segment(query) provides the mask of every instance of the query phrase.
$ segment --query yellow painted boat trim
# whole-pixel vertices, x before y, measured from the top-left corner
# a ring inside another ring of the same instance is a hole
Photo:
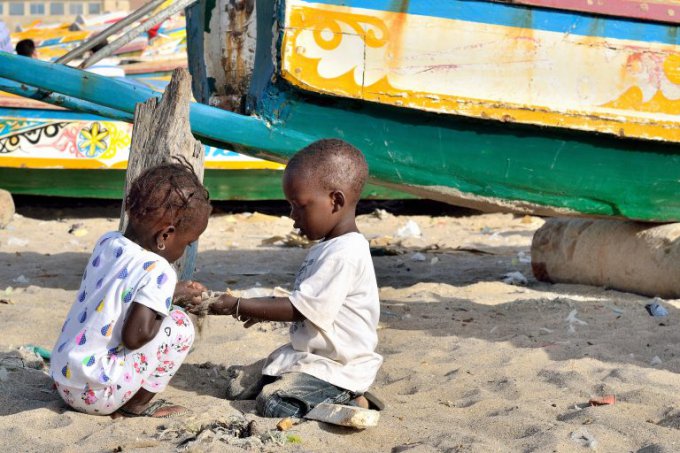
[[[56,159],[46,158],[0,157],[0,167],[17,168],[46,169],[60,169],[93,170],[120,169],[123,170],[127,168],[127,161],[120,161],[110,166],[98,160],[82,159]],[[225,170],[283,170],[286,166],[279,164],[266,161],[208,161],[204,163],[206,169]]]
[[[406,22],[407,14],[325,5],[303,6],[303,2],[292,2],[288,9],[287,26],[283,37],[282,74],[287,81],[300,88],[319,93],[337,95],[395,106],[509,122],[601,132],[628,137],[680,142],[680,128],[675,115],[680,114],[680,100],[667,98],[660,90],[646,100],[641,88],[631,84],[634,75],[650,61],[635,60],[647,58],[644,52],[632,54],[621,69],[622,74],[612,75],[605,71],[590,73],[594,83],[606,84],[618,79],[625,88],[609,102],[570,109],[563,106],[539,105],[529,101],[521,103],[460,96],[395,86],[391,79],[401,61],[419,65],[397,40],[405,35],[397,26]],[[654,50],[657,59],[662,58],[662,74],[670,83],[680,85],[680,56],[672,52],[669,46],[658,45]],[[532,30],[506,27],[507,38],[527,48],[517,52],[531,59],[540,33]],[[328,77],[328,73],[336,73],[352,54],[348,49],[360,51],[363,46],[364,61],[335,77]],[[383,57],[371,53],[381,51],[392,57],[384,61],[396,67],[386,69],[388,75],[365,83],[374,67],[379,67]],[[583,37],[580,46],[597,48],[591,52],[601,52],[601,38]],[[311,44],[327,58],[317,58],[303,43]],[[415,88],[419,86],[419,78],[409,79]],[[451,21],[440,26],[453,27],[455,21]],[[335,61],[339,68],[331,69]],[[305,32],[307,41],[300,37]],[[556,74],[557,79],[565,75]]]

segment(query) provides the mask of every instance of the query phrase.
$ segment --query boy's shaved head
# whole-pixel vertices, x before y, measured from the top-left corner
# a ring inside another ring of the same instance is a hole
[[[286,167],[286,173],[295,172],[313,182],[319,182],[322,188],[329,191],[342,190],[354,200],[358,200],[368,176],[368,167],[364,156],[359,150],[347,142],[337,139],[323,139],[309,145],[297,153],[291,158]]]

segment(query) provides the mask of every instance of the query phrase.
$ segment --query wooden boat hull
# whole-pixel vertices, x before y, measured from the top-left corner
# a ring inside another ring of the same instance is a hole
[[[191,65],[192,73],[213,82],[201,96],[212,104],[229,109],[234,90],[258,78],[265,60],[255,61],[250,50],[263,39],[275,47],[273,73],[300,90],[395,106],[405,110],[425,111],[522,124],[530,124],[605,133],[625,137],[680,142],[680,30],[674,14],[675,2],[662,0],[653,8],[668,5],[667,23],[659,22],[652,13],[648,20],[630,20],[626,16],[630,0],[606,0],[611,15],[619,3],[622,16],[599,16],[570,11],[577,3],[570,0],[533,0],[553,9],[484,0],[284,0],[272,5],[270,1],[256,1],[256,10],[217,7],[209,1],[199,5],[200,13],[189,15],[189,30],[205,30],[204,34],[190,33],[190,58],[203,60]],[[266,32],[272,24],[264,14],[256,21],[266,27],[255,29],[253,17],[259,10],[274,9],[276,35]],[[582,2],[584,11],[598,10],[593,2]],[[247,95],[257,96],[251,85]]]
[[[674,175],[680,170],[679,130],[680,86],[675,75],[678,52],[677,24],[635,22],[480,1],[342,1],[257,1],[255,10],[228,11],[203,1],[188,15],[189,67],[195,77],[195,97],[203,102],[262,118],[268,125],[317,137],[340,137],[357,145],[368,157],[372,175],[383,184],[426,197],[473,208],[557,215],[611,216],[653,221],[680,221],[680,206],[674,196],[680,186]],[[249,46],[256,46],[255,58],[247,59]],[[246,87],[236,97],[228,89]],[[233,98],[246,98],[246,103],[235,104]],[[234,72],[234,58],[242,65]],[[630,96],[639,90],[645,96]]]
[[[38,109],[18,109],[0,108],[0,188],[17,194],[119,199],[123,191],[132,127],[129,123],[74,112]],[[205,182],[214,200],[263,200],[284,199],[281,187],[281,173],[283,165],[254,158],[206,145],[206,159]],[[368,187],[363,196],[369,198],[406,198],[410,195],[379,187]]]
[[[613,138],[606,135],[506,123],[492,122],[399,109],[392,107],[302,93],[296,90],[271,87],[261,99],[263,117],[267,122],[317,137],[338,137],[338,125],[342,125],[342,137],[360,147],[367,157],[372,176],[383,184],[423,197],[481,210],[534,213],[544,215],[579,215],[627,218],[650,221],[680,221],[680,200],[676,195],[680,190],[680,151],[675,144]]]
[[[674,134],[678,129],[673,92],[675,37],[671,32],[661,52],[654,53],[658,43],[644,44],[643,55],[662,55],[657,62],[630,66],[648,73],[654,68],[662,68],[665,101],[650,111],[644,97],[611,116],[602,115],[602,105],[582,100],[577,115],[599,120],[588,123],[522,121],[513,116],[478,115],[464,109],[451,112],[398,104],[392,100],[381,102],[366,97],[367,90],[341,94],[290,79],[294,76],[303,81],[304,69],[297,73],[294,64],[285,72],[286,39],[293,39],[289,6],[309,2],[264,0],[255,2],[256,9],[225,10],[205,1],[188,13],[189,66],[194,76],[195,98],[211,106],[196,104],[191,106],[191,124],[195,136],[211,146],[225,147],[260,158],[283,162],[303,146],[318,138],[339,137],[356,145],[366,154],[372,178],[380,184],[421,196],[472,208],[552,215],[616,217],[658,222],[680,221],[680,203],[675,195],[680,191],[680,155]],[[36,62],[21,64],[15,57],[1,56],[0,76],[57,92],[127,114],[133,111],[135,103],[157,94],[144,89],[80,73],[69,68],[53,67]],[[635,117],[651,131],[662,123],[669,136],[619,133],[599,121],[610,120],[629,125],[626,115]],[[434,1],[421,0],[409,2],[376,2],[382,5],[454,5],[484,4],[488,2]],[[500,98],[493,99],[490,105],[502,113],[510,104]],[[557,115],[570,116],[555,103],[541,106]],[[527,94],[527,77],[515,77],[517,90]],[[613,56],[630,51],[632,47],[618,44],[611,49]],[[361,1],[323,1],[317,4],[366,4]],[[530,7],[521,7],[517,17],[527,17]],[[574,71],[583,71],[582,60],[574,60]],[[525,103],[526,110],[539,111],[538,106]],[[673,23],[662,30],[672,32],[677,28]],[[365,30],[358,42],[364,42],[369,33]],[[326,28],[316,30],[323,36]],[[625,93],[631,87],[621,86]]]

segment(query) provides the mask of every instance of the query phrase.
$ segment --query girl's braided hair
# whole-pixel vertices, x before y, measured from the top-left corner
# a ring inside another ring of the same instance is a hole
[[[152,167],[144,171],[133,181],[126,197],[126,209],[131,220],[135,223],[146,225],[154,225],[164,220],[171,221],[178,230],[184,230],[202,215],[209,215],[211,208],[209,200],[209,193],[197,177],[192,166],[185,160],[177,159],[178,163],[167,163]]]

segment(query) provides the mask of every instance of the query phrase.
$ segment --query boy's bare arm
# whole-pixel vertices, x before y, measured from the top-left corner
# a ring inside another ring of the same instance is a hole
[[[143,305],[133,302],[123,326],[122,335],[122,340],[125,347],[130,350],[134,350],[139,348],[146,344],[158,334],[162,321],[162,317],[153,310]]]
[[[305,320],[304,316],[296,309],[287,297],[280,297],[241,299],[237,304],[238,299],[232,296],[224,295],[210,306],[210,314],[225,315],[232,315],[241,319],[251,319],[288,322]]]

